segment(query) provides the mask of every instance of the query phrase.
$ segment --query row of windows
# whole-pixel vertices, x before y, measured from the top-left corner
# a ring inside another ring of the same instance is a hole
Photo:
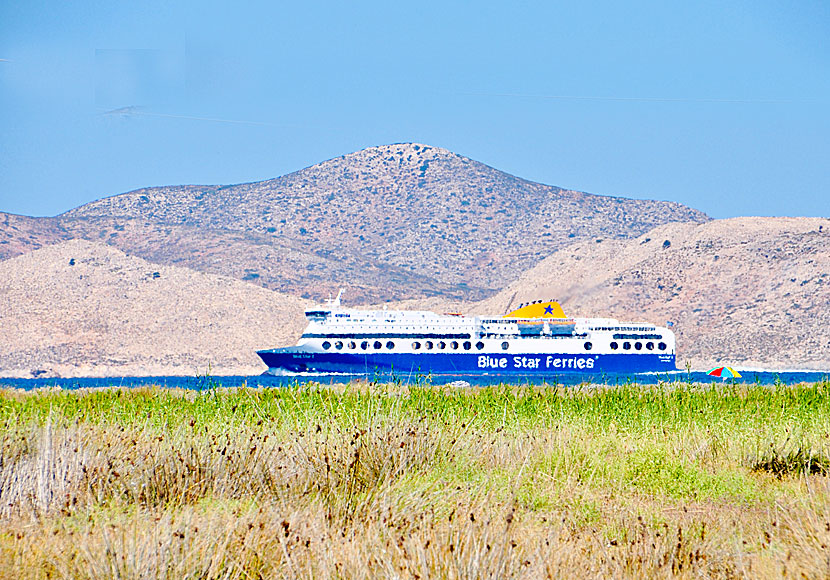
[[[645,348],[650,351],[654,350],[655,346],[654,342],[645,342]],[[666,342],[659,342],[656,347],[661,351],[665,351],[667,348]],[[622,345],[623,350],[630,350],[632,347],[632,342],[625,341]],[[634,349],[638,351],[642,350],[643,346],[643,343],[638,341],[634,343]],[[610,343],[610,348],[613,350],[617,350],[619,348],[619,344],[615,341]]]
[[[425,341],[422,346],[427,350],[434,350],[432,349],[444,350],[449,348],[456,351],[460,347],[466,350],[471,350],[473,344],[469,341],[465,341],[461,343],[454,341],[447,342],[443,341]],[[375,350],[379,350],[383,348],[384,344],[377,340],[373,342],[363,340],[360,344],[360,349],[367,350],[371,347]],[[357,349],[359,345],[354,341],[350,341],[346,343],[342,341],[336,341],[333,346],[336,350],[341,350],[345,347],[351,350]],[[414,341],[411,345],[413,350],[421,350],[422,344],[418,341]],[[329,341],[324,341],[321,346],[324,350],[328,350],[332,348],[332,343]],[[390,350],[394,349],[396,343],[390,340],[385,343],[385,347]],[[480,341],[475,344],[476,350],[482,350],[484,347],[484,343]],[[502,344],[502,348],[506,349],[507,342]]]
[[[419,332],[418,333],[340,333],[328,332],[324,334],[316,333],[305,333],[300,337],[305,339],[314,338],[345,339],[380,339],[378,340],[389,339],[424,338],[463,339],[469,339],[473,336],[469,333],[433,333],[427,334]]]
[[[431,350],[435,348],[439,350],[445,350],[448,346],[453,350],[457,350],[459,347],[459,341],[452,341],[448,343],[444,341],[439,341],[435,343],[432,341],[426,341],[423,346],[427,350]],[[465,350],[470,350],[473,344],[469,341],[464,341],[460,346]],[[420,350],[422,346],[420,342],[416,341],[412,343],[413,350]],[[482,350],[484,347],[484,343],[480,341],[475,344],[475,349]]]
[[[424,341],[423,346],[426,350],[444,350],[449,348],[456,351],[460,347],[466,350],[471,350],[473,344],[469,341],[460,342],[456,341],[447,342],[443,341]],[[341,350],[346,347],[352,351],[358,348],[356,341],[350,341],[346,343],[337,340],[334,344],[334,349]],[[642,350],[643,346],[650,351],[654,350],[655,344],[651,341],[644,343],[638,341],[633,344],[634,349],[638,351]],[[385,345],[380,341],[376,340],[371,345],[374,350],[379,350]],[[418,341],[414,341],[411,345],[413,350],[421,350],[422,344]],[[368,350],[370,345],[370,341],[362,341],[359,349]],[[665,342],[659,342],[656,347],[662,352],[668,348]],[[632,342],[624,341],[622,345],[623,350],[631,350]],[[593,346],[589,340],[582,344],[586,351],[592,350]],[[385,343],[386,349],[393,350],[396,344],[390,340]],[[321,346],[325,350],[329,350],[332,346],[332,342],[324,341]],[[485,346],[483,342],[479,341],[475,343],[476,350],[482,350]],[[610,343],[610,348],[617,351],[620,345],[615,341]],[[509,342],[504,340],[501,344],[501,350],[508,350]]]
[[[342,350],[344,347],[344,341],[336,341],[333,346],[338,350]],[[345,346],[352,350],[357,348],[357,345],[355,341],[349,341]],[[332,343],[328,341],[324,341],[321,345],[323,349],[328,350],[332,347]],[[369,341],[362,341],[359,347],[363,350],[367,350],[369,347]],[[373,348],[377,350],[381,349],[383,345],[381,341],[374,341]],[[389,349],[394,349],[394,341],[388,341],[385,346]]]
[[[471,350],[473,346],[470,341],[465,341],[461,343],[454,341],[447,342],[443,341],[425,341],[423,344],[418,341],[414,341],[411,345],[413,350],[419,350],[423,347],[427,350],[444,350],[448,348],[458,350],[460,346],[464,350]],[[373,342],[367,341],[362,341],[359,346],[361,350],[367,350],[371,347],[375,350],[381,350],[384,345],[381,341],[377,340]],[[357,349],[359,345],[354,341],[345,342],[341,341],[336,341],[333,345],[336,350],[342,350],[344,347],[353,350]],[[328,350],[332,348],[332,343],[329,341],[324,341],[321,346],[324,350]],[[385,343],[385,348],[392,350],[395,346],[395,342],[390,340]],[[475,343],[476,350],[482,350],[485,346],[483,342],[479,341]],[[508,346],[508,342],[504,341],[501,346],[503,350],[507,350]]]

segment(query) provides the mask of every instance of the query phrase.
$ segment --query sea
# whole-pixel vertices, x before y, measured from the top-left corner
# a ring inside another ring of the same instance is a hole
[[[295,388],[312,385],[342,385],[357,379],[379,384],[396,383],[411,385],[448,385],[458,387],[508,385],[531,386],[586,386],[657,385],[669,383],[732,384],[779,386],[806,383],[830,382],[830,371],[798,371],[742,370],[740,378],[722,378],[710,376],[706,372],[680,371],[665,373],[621,374],[579,374],[503,376],[495,375],[481,375],[471,376],[459,375],[435,377],[419,375],[380,375],[358,377],[349,375],[297,375],[276,377],[268,375],[248,376],[191,376],[123,377],[97,378],[0,378],[0,388],[11,388],[29,390],[61,388],[69,390],[87,388],[126,387],[131,388],[140,387],[178,388],[199,391],[217,388],[247,387],[254,388]]]

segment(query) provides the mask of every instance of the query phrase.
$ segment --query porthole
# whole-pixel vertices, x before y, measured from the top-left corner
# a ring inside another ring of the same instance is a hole
[[[452,341],[450,344],[450,345],[453,350],[457,350],[459,346],[459,343],[456,341]]]
[[[350,349],[354,349],[356,348],[356,344],[354,341],[350,341],[348,344],[348,348]]]
[[[482,350],[484,347],[484,343],[480,341],[476,343],[476,347],[478,350]]]
[[[324,341],[322,344],[322,348],[325,350],[327,350],[331,347],[331,343],[328,341]]]
[[[663,351],[666,350],[667,346],[666,343],[662,342],[661,341],[658,345],[659,350]]]
[[[471,342],[467,341],[466,340],[463,344],[464,351],[465,350],[470,350],[472,346]]]
[[[442,350],[446,348],[446,343],[443,341],[439,341],[438,344],[438,348]]]
[[[386,344],[386,348],[391,350],[392,349],[394,348],[394,342],[392,341],[388,341]]]
[[[367,350],[368,348],[368,341],[362,341],[361,344],[361,349],[363,350]]]
[[[379,341],[375,341],[373,345],[374,349],[381,349],[382,347],[382,343]]]
[[[431,341],[426,341],[425,344],[426,349],[428,350],[432,350],[433,348],[433,342]]]
[[[626,342],[623,343],[623,349],[626,350],[630,350],[631,348],[631,343],[626,341]]]
[[[612,341],[610,344],[610,348],[613,350],[617,350],[618,348],[618,344],[616,341]]]
[[[638,341],[638,342],[635,343],[635,349],[638,351],[642,349],[642,343]]]
[[[507,350],[509,346],[509,343],[506,341],[505,341],[501,343],[501,346],[502,350]]]
[[[412,343],[412,346],[413,350],[419,350],[421,346],[420,342],[416,341]]]
[[[584,343],[584,349],[588,351],[590,351],[592,348],[592,343],[589,341],[588,341]]]
[[[343,343],[342,341],[338,341],[335,343],[335,347],[337,350],[341,350],[343,347]]]
[[[646,348],[650,351],[654,349],[654,343],[652,342],[647,342],[646,344]]]

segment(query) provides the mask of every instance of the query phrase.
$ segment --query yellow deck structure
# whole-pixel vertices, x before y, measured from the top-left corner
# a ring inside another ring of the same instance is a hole
[[[559,303],[554,301],[542,301],[523,305],[504,316],[504,318],[521,318],[525,319],[540,318],[545,318],[566,319],[567,317]]]

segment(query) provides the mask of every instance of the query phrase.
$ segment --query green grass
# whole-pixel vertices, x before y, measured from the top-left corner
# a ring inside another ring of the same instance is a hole
[[[0,577],[98,577],[175,577],[187,573],[202,577],[397,577],[590,576],[717,576],[797,573],[819,577],[830,572],[821,555],[830,541],[830,383],[789,386],[667,384],[655,387],[625,386],[452,388],[354,383],[337,388],[308,384],[286,389],[212,389],[189,391],[152,388],[33,392],[0,391],[0,530]]]
[[[422,387],[376,386],[369,391],[365,385],[351,385],[338,389],[319,387],[312,383],[294,388],[208,390],[183,394],[176,390],[111,388],[86,391],[79,397],[73,391],[51,392],[47,395],[3,400],[0,414],[17,413],[24,417],[44,420],[51,408],[67,418],[96,422],[118,419],[128,424],[149,420],[153,425],[165,420],[173,423],[192,418],[205,422],[231,419],[242,421],[266,417],[297,425],[334,417],[343,422],[354,423],[373,414],[393,410],[412,416],[428,415],[445,420],[468,421],[475,419],[483,426],[520,428],[549,425],[582,417],[596,427],[638,431],[658,425],[709,425],[714,421],[728,425],[794,421],[807,427],[815,421],[826,420],[829,383],[786,387],[772,387],[735,385],[689,386],[684,383],[670,383],[656,387],[625,386],[606,388],[545,388],[501,386],[465,389]]]

